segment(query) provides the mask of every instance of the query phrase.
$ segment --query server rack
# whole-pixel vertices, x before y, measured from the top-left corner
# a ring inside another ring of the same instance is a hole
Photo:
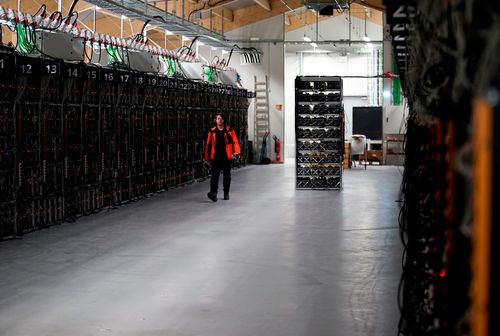
[[[203,165],[204,144],[208,130],[213,126],[214,115],[220,111],[226,113],[232,126],[239,132],[242,149],[247,149],[247,121],[248,99],[253,95],[245,90],[193,81],[185,78],[171,78],[121,69],[103,68],[81,63],[68,63],[58,60],[24,57],[7,48],[0,50],[0,240],[15,237],[31,231],[98,212],[105,208],[114,207],[207,177],[210,173]],[[242,158],[235,166],[246,165],[246,152],[242,152]]]
[[[343,97],[342,90],[342,79],[337,76],[297,76],[295,82],[295,97],[296,103],[295,107],[296,151],[296,189],[342,189],[342,166],[344,133],[344,112],[342,102]]]

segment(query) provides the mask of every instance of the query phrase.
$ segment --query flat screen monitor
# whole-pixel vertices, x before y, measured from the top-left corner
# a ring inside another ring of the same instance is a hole
[[[383,118],[382,107],[353,107],[353,134],[361,134],[365,135],[368,139],[375,140],[383,140]]]

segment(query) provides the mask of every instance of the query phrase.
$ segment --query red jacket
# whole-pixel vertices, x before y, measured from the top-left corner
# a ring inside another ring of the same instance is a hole
[[[225,142],[226,146],[226,151],[228,159],[232,159],[233,154],[240,154],[241,152],[239,142],[235,132],[233,128],[226,124],[226,129],[224,133]],[[216,133],[217,125],[208,132],[205,148],[204,160],[209,161],[214,159],[216,146]]]

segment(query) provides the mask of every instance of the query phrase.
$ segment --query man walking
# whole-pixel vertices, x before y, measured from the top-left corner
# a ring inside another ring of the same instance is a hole
[[[232,159],[237,158],[240,154],[240,147],[238,139],[233,128],[226,124],[226,116],[222,113],[217,113],[215,118],[216,126],[210,129],[208,133],[205,149],[204,162],[207,166],[209,160],[211,165],[211,178],[210,191],[208,194],[208,198],[215,202],[217,201],[217,195],[220,171],[223,171],[223,180],[224,200],[229,200],[229,196],[231,177],[231,167]]]

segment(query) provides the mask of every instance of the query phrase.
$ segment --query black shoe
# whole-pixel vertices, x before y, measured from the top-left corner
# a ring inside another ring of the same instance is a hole
[[[224,196],[224,200],[229,200],[230,198],[229,193],[225,193]]]
[[[217,202],[217,194],[213,193],[210,193],[210,191],[207,195],[209,199],[213,201],[213,202]]]

